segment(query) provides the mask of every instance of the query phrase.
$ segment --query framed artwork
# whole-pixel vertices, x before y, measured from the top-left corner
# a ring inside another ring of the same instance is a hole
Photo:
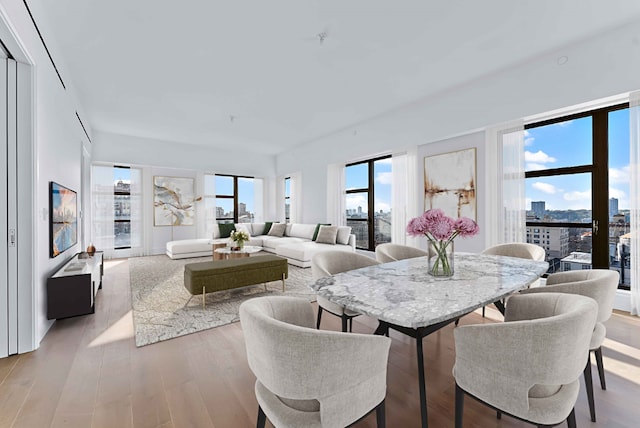
[[[455,218],[464,216],[476,220],[476,147],[432,156],[428,156],[424,158],[425,210],[439,208],[443,210],[446,215]]]
[[[187,226],[194,225],[194,204],[197,200],[194,197],[194,179],[186,177],[176,177],[154,176],[154,190],[153,194],[154,200],[154,226]]]
[[[49,205],[50,221],[49,225],[50,233],[50,257],[54,258],[77,243],[77,196],[76,192],[59,184],[54,182],[50,182],[49,189]]]

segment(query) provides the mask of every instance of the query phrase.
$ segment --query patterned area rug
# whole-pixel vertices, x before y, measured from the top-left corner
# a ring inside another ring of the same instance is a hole
[[[282,295],[282,281],[268,282],[266,292],[263,284],[232,290],[206,294],[206,308],[202,308],[202,295],[191,296],[184,286],[184,265],[190,263],[210,261],[204,257],[176,260],[172,260],[165,255],[129,258],[130,281],[136,346],[142,346],[239,321],[239,307],[242,302],[252,297],[270,295]],[[311,270],[289,265],[289,274],[284,295],[301,297],[315,302],[315,294],[308,284],[311,280]]]

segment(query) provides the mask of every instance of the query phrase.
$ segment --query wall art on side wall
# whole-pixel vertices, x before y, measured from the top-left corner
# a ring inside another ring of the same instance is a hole
[[[476,148],[463,150],[425,157],[424,161],[425,189],[425,209],[440,208],[449,216],[455,218],[464,216],[476,220]]]
[[[196,200],[194,197],[194,179],[185,177],[176,177],[154,176],[154,226],[187,226],[194,225],[194,204]]]

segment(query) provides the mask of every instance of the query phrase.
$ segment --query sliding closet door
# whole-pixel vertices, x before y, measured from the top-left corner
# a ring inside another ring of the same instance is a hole
[[[17,331],[17,234],[17,191],[17,170],[16,163],[17,159],[16,126],[16,61],[4,58],[0,58],[0,141],[0,205],[7,208],[0,210],[0,340],[0,358],[17,353],[18,336]]]

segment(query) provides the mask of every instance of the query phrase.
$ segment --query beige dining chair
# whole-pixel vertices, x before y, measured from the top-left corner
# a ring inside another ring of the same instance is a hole
[[[529,243],[505,243],[503,244],[498,244],[487,248],[481,252],[481,254],[488,255],[506,256],[527,259],[538,261],[545,261],[546,253],[545,249],[537,245]],[[482,316],[485,317],[485,306],[482,309]]]
[[[376,258],[379,262],[384,263],[400,260],[419,257],[424,257],[428,256],[428,252],[414,247],[404,245],[389,243],[384,243],[376,246],[375,251]]]
[[[455,405],[455,428],[462,428],[464,395],[468,394],[498,411],[498,418],[504,413],[539,426],[554,426],[566,420],[570,428],[576,426],[574,408],[579,392],[579,379],[589,352],[589,345],[597,314],[597,303],[592,299],[584,296],[554,293],[543,293],[528,295],[516,295],[508,299],[503,323],[468,325],[455,328],[454,333],[456,359],[453,371],[456,384]]]
[[[606,334],[606,328],[603,323],[611,317],[615,296],[619,281],[619,272],[606,269],[592,269],[588,270],[562,272],[549,275],[545,286],[523,290],[520,294],[547,292],[577,294],[589,297],[595,300],[598,305],[597,322],[591,336],[590,350],[595,356],[602,390],[606,390],[606,384],[602,356],[602,347]],[[592,422],[596,422],[595,406],[592,381],[591,360],[589,353],[584,371],[585,383],[591,418]]]
[[[385,406],[387,367],[390,339],[382,336],[315,330],[312,305],[305,299],[283,296],[267,296],[251,299],[242,303],[239,310],[241,324],[245,340],[248,363],[256,377],[255,392],[259,406],[258,410],[257,427],[264,427],[267,419],[277,428],[322,427],[343,427],[351,425],[375,409],[378,428],[385,427]]]
[[[327,251],[316,254],[312,259],[311,267],[312,277],[316,279],[364,267],[380,264],[378,261],[370,257],[356,253],[340,251]],[[318,307],[317,324],[316,329],[320,328],[321,319],[323,310],[341,318],[342,322],[342,331],[346,333],[348,324],[348,331],[352,331],[353,318],[361,314],[360,313],[349,310],[338,304],[334,303],[323,297],[318,295],[317,298]]]

